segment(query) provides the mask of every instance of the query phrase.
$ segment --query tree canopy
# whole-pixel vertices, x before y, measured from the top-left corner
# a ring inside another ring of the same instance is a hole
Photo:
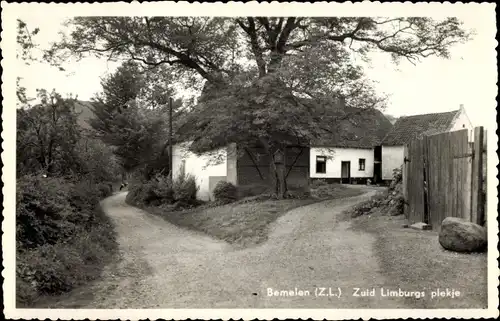
[[[95,134],[113,149],[114,154],[118,156],[124,168],[128,172],[146,166],[146,177],[151,175],[149,166],[160,166],[160,170],[168,167],[168,155],[166,147],[168,143],[168,109],[169,97],[172,93],[168,86],[168,76],[161,77],[161,74],[143,71],[135,61],[128,61],[123,64],[113,73],[104,78],[101,82],[103,91],[96,96],[92,104],[95,117],[90,122]],[[175,100],[172,105],[176,117],[183,113],[179,109],[182,105],[180,100]]]

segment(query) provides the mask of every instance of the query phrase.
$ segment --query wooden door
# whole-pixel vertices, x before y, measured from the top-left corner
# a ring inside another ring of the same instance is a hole
[[[341,182],[344,183],[350,183],[350,161],[342,161],[341,164]]]

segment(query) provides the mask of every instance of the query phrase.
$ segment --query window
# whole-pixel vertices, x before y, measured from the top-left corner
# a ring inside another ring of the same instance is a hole
[[[316,156],[316,173],[326,173],[326,157],[324,156]]]
[[[364,171],[365,169],[365,159],[360,158],[359,161],[359,171]]]

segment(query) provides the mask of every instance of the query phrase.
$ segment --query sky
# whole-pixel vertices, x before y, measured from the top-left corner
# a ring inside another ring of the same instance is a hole
[[[373,53],[371,67],[366,70],[367,76],[377,82],[376,87],[379,91],[389,95],[389,103],[384,112],[396,116],[411,115],[456,110],[463,104],[470,119],[474,126],[483,125],[490,121],[495,107],[496,80],[495,31],[495,22],[477,15],[459,18],[464,22],[464,28],[475,30],[476,34],[472,40],[464,44],[458,44],[451,48],[451,59],[433,57],[427,58],[414,65],[407,61],[403,61],[398,65],[394,64],[387,53]],[[34,96],[36,88],[55,89],[60,93],[78,95],[79,99],[88,100],[97,92],[101,90],[99,78],[114,71],[118,63],[109,62],[104,59],[86,58],[80,61],[70,61],[64,65],[67,71],[61,72],[55,67],[44,64],[18,65],[19,76],[23,78],[22,83],[27,89],[29,95]],[[39,15],[23,19],[32,29],[36,26],[41,29],[36,41],[43,47],[59,38],[58,32],[63,30],[61,17],[48,20]]]

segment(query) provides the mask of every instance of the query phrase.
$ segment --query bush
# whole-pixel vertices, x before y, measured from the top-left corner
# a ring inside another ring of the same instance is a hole
[[[76,227],[69,223],[64,219],[73,216],[74,210],[69,202],[71,185],[67,184],[63,179],[29,175],[17,180],[16,189],[16,234],[18,245],[22,248],[33,248],[45,244],[54,244],[59,240],[67,238],[73,234]]]
[[[109,218],[103,213],[98,204],[103,188],[89,183],[76,183],[60,178],[29,175],[18,178],[16,189],[16,224],[17,250],[16,283],[18,304],[29,305],[39,296],[60,294],[99,276],[102,268],[117,250],[116,236]]]
[[[115,240],[115,235],[111,225],[104,217],[89,233],[77,233],[70,242],[51,245],[43,245],[33,249],[22,251],[18,251],[16,261],[17,265],[16,274],[16,285],[17,299],[20,304],[28,305],[33,303],[41,295],[57,295],[69,291],[82,284],[99,277],[102,267],[112,258],[112,254],[116,252],[118,246]]]
[[[194,176],[189,174],[183,174],[185,175],[180,175],[174,180],[173,185],[173,192],[175,201],[179,201],[189,203],[196,200],[196,195],[198,190],[198,186],[196,184],[196,180]]]
[[[140,206],[154,206],[171,205],[175,203],[179,203],[177,207],[181,207],[195,205],[199,203],[196,199],[196,195],[198,190],[195,177],[191,175],[180,175],[171,184],[169,176],[158,174],[157,173],[153,179],[146,181],[141,181],[137,180],[130,185],[129,192],[127,196],[127,202],[133,205]]]
[[[365,214],[370,213],[373,208],[373,201],[371,200],[369,200],[358,204],[355,206],[350,210],[352,219],[353,218],[355,218]]]
[[[219,181],[216,185],[213,191],[214,197],[216,202],[223,204],[231,203],[232,202],[236,201],[238,196],[238,192],[236,186],[229,182],[223,181]]]
[[[402,183],[402,167],[401,167],[393,170],[393,176],[392,180],[390,184],[389,190],[394,190],[398,184]]]
[[[109,196],[112,195],[112,184],[110,183],[99,183],[97,187],[98,189],[100,198],[104,198]]]

